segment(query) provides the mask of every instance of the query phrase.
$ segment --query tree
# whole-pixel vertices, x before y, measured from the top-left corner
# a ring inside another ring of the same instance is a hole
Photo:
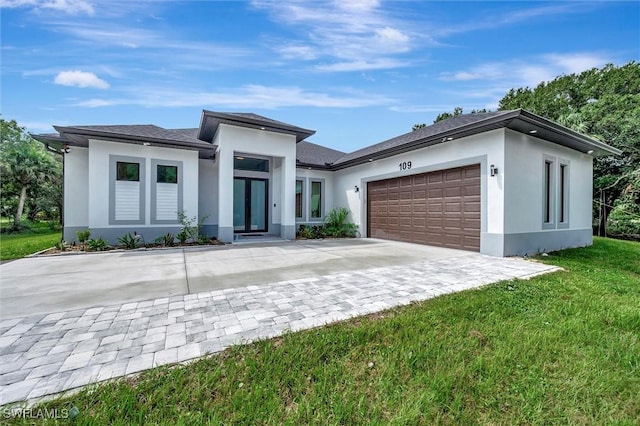
[[[461,107],[455,107],[452,113],[446,112],[444,112],[438,115],[434,121],[434,123],[448,119],[453,117],[458,116],[463,114],[463,108]],[[475,109],[471,110],[470,114],[481,113],[485,113],[490,111],[485,108],[481,109]]]
[[[424,123],[417,123],[412,126],[412,131],[413,131],[426,127],[426,124]]]
[[[61,163],[59,159],[54,158],[53,154],[45,150],[44,146],[34,140],[13,120],[7,121],[0,118],[0,166],[2,193],[1,205],[3,213],[10,213],[13,217],[13,229],[19,229],[24,211],[28,202],[34,201],[36,194],[40,194],[40,198],[46,198],[46,195],[58,197],[60,191],[52,191],[51,186],[48,190],[43,186],[50,184],[60,186],[61,172]],[[37,204],[32,204],[30,209],[36,209]],[[47,201],[51,204],[51,198]],[[62,201],[57,201],[58,205]]]

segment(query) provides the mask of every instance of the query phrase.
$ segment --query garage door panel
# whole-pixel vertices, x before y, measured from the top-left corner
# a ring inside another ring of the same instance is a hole
[[[469,166],[367,183],[369,226],[368,235],[378,238],[389,239],[479,251],[480,243],[480,206],[481,202],[480,181],[481,170],[479,165]]]

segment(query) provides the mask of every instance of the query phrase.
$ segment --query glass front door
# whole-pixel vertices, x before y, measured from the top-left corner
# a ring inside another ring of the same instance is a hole
[[[244,178],[237,178],[234,178],[234,232],[266,232],[268,216],[267,214],[268,202],[268,179]]]

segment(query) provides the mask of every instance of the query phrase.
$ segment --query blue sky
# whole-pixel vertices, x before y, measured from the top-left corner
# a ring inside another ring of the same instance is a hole
[[[98,124],[154,124],[168,128],[198,127],[201,110],[252,112],[318,131],[310,140],[346,152],[408,132],[414,123],[431,123],[437,114],[455,107],[496,109],[498,100],[512,87],[533,86],[561,75],[613,63],[619,65],[640,59],[640,2],[507,2],[450,2],[352,0],[334,1],[185,1],[1,0],[1,112],[4,119],[15,119],[32,132],[52,132],[51,125]]]

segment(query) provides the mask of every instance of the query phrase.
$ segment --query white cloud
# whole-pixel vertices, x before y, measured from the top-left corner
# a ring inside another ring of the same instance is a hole
[[[547,54],[533,57],[526,60],[516,59],[499,62],[486,63],[474,66],[466,70],[462,70],[442,73],[440,79],[446,81],[503,81],[505,86],[527,86],[534,87],[542,82],[552,80],[558,76],[564,74],[579,73],[594,67],[600,67],[612,61],[607,55],[595,52],[591,53]]]
[[[127,92],[128,96],[117,98],[97,98],[75,103],[73,106],[92,107],[102,107],[120,105],[135,105],[147,107],[204,107],[211,106],[217,108],[251,108],[274,109],[284,107],[352,108],[389,104],[392,100],[385,97],[368,93],[348,92],[332,94],[316,91],[308,91],[298,87],[270,87],[259,85],[247,85],[239,88],[210,92],[187,91],[152,87],[133,87]]]
[[[338,62],[330,64],[319,64],[313,68],[319,71],[334,72],[340,72],[363,71],[389,69],[393,69],[401,67],[408,66],[408,62],[384,58],[379,59],[374,59],[370,61],[363,60],[359,60],[347,62]]]
[[[62,71],[57,74],[54,80],[55,84],[67,86],[72,86],[84,88],[89,88],[106,89],[110,87],[108,83],[97,76],[94,73],[77,70],[72,70],[70,71]]]
[[[95,12],[93,5],[89,2],[85,0],[0,0],[0,7],[12,8],[25,7],[31,7],[35,9],[47,9],[59,11],[72,15],[77,15],[82,14],[93,15]]]
[[[414,43],[414,35],[408,28],[412,27],[412,23],[394,18],[389,10],[383,10],[379,1],[370,0],[356,1],[342,1],[305,3],[296,1],[257,1],[253,2],[254,7],[265,10],[275,22],[299,29],[299,39],[292,43],[289,39],[285,44],[285,48],[279,47],[274,48],[285,59],[295,59],[291,53],[303,53],[302,59],[323,61],[314,69],[322,71],[361,71],[393,68],[407,65],[407,61],[398,60],[397,56],[410,51]]]

